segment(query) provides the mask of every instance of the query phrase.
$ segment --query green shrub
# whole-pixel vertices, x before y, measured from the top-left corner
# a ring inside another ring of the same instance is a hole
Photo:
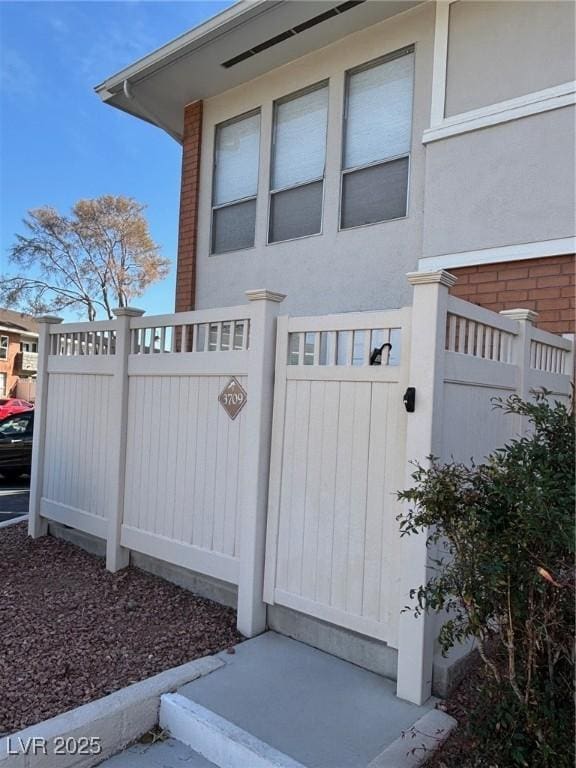
[[[574,414],[561,403],[550,404],[543,394],[530,403],[514,396],[495,405],[506,412],[524,416],[532,423],[529,433],[496,451],[482,464],[441,463],[431,457],[429,467],[415,466],[414,487],[398,494],[411,508],[399,516],[402,535],[427,532],[433,575],[428,583],[412,590],[411,598],[417,598],[416,615],[425,610],[447,610],[447,618],[439,637],[444,652],[461,640],[473,638],[486,667],[486,683],[483,688],[481,705],[470,721],[473,738],[487,766],[573,767],[574,585]]]

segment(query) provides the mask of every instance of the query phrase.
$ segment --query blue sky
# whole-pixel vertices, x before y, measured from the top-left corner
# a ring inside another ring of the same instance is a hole
[[[122,0],[111,2],[0,2],[0,274],[9,271],[8,250],[27,210],[47,203],[65,212],[77,199],[109,193],[129,195],[148,205],[147,215],[153,236],[173,263],[170,277],[147,291],[137,303],[150,314],[173,311],[181,151],[179,145],[159,129],[104,105],[92,90],[94,86],[116,71],[232,4],[228,1],[166,2]]]

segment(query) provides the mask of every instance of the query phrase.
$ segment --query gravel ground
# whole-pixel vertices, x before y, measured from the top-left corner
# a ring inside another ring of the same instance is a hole
[[[66,542],[50,537],[33,540],[28,538],[25,524],[0,529],[0,734],[6,734],[36,723],[177,665],[230,647],[243,639],[235,629],[236,611],[199,597],[166,581],[134,568],[112,574],[106,571],[103,561]]]
[[[447,699],[442,701],[439,708],[448,713],[458,721],[458,725],[445,742],[425,764],[425,768],[472,768],[481,764],[477,746],[468,731],[468,725],[479,703],[479,693],[484,681],[484,670],[480,659],[476,658],[469,668],[468,673]]]

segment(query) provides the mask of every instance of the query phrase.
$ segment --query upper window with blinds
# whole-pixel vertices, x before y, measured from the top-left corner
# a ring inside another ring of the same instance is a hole
[[[214,161],[212,207],[212,234],[211,253],[216,254],[253,247],[255,235],[256,201],[258,184],[260,134],[260,111],[241,116],[216,127]]]
[[[351,71],[347,74],[344,135],[341,213],[341,228],[356,227],[406,216],[411,138],[414,69],[414,49],[408,48],[373,63]]]
[[[274,104],[274,115],[269,230],[268,242],[272,243],[320,233],[322,225],[323,186],[324,182],[328,102],[328,83],[321,84],[278,101]]]

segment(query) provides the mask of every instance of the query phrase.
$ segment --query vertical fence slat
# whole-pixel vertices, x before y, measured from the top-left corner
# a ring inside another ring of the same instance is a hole
[[[297,334],[298,342],[298,365],[303,365],[305,357],[305,341],[306,337],[304,333]]]

